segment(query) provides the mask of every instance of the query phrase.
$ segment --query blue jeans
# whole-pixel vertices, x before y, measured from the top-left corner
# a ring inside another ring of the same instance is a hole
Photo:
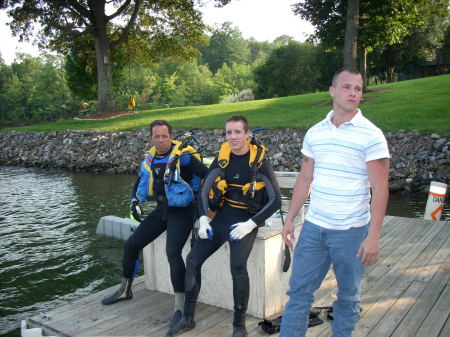
[[[368,232],[368,225],[347,230],[332,230],[320,227],[306,220],[301,231],[300,238],[295,248],[291,277],[289,282],[290,288],[287,293],[290,297],[283,314],[281,328],[279,337],[300,337],[306,335],[309,312],[314,299],[313,294],[320,286],[332,263],[338,286],[337,300],[333,304],[333,337],[350,337],[359,314],[360,292],[360,282],[364,268],[360,262],[362,256],[356,257],[360,245],[366,237]]]

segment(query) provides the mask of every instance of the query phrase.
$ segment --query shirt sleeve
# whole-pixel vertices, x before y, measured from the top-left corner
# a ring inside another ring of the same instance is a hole
[[[366,148],[364,150],[365,162],[378,159],[385,158],[390,158],[390,156],[386,139],[380,129],[376,129],[374,135],[367,144]]]
[[[301,151],[301,153],[307,156],[307,157],[314,158],[313,152],[309,142],[309,131],[308,131],[305,136],[303,141],[303,145]]]

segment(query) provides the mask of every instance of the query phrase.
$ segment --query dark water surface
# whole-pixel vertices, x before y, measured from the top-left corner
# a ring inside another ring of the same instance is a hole
[[[12,167],[0,167],[0,336],[20,336],[19,328],[20,320],[52,309],[118,283],[121,273],[122,241],[96,236],[95,231],[99,218],[106,215],[127,216],[128,211],[131,187],[135,179],[134,175],[111,175],[87,173],[76,173]],[[396,194],[390,196],[388,215],[413,217],[423,217],[427,195],[407,196]],[[450,220],[450,206],[447,198],[443,218]]]

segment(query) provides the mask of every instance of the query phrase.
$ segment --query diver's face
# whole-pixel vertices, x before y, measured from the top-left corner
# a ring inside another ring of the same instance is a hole
[[[250,135],[250,130],[245,130],[243,122],[239,121],[231,121],[226,124],[225,128],[226,134],[226,139],[230,146],[233,153],[238,155],[245,154],[248,150],[247,140]]]
[[[169,151],[171,146],[172,136],[169,132],[168,126],[164,125],[155,125],[152,129],[152,133],[151,138],[152,142],[154,145],[158,154],[163,154]]]

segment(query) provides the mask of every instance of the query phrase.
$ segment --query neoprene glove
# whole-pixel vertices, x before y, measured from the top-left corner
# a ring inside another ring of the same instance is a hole
[[[130,206],[130,218],[135,221],[140,222],[142,221],[140,217],[140,216],[144,214],[144,213],[139,205],[139,201],[138,203],[137,199],[132,199]]]
[[[199,223],[200,225],[199,229],[198,234],[201,239],[207,239],[211,240],[213,236],[213,232],[212,228],[209,223],[210,219],[206,216],[204,215],[199,218]]]
[[[251,232],[257,226],[252,219],[250,219],[244,222],[240,222],[230,226],[232,230],[230,233],[230,240],[232,241],[241,239]]]

